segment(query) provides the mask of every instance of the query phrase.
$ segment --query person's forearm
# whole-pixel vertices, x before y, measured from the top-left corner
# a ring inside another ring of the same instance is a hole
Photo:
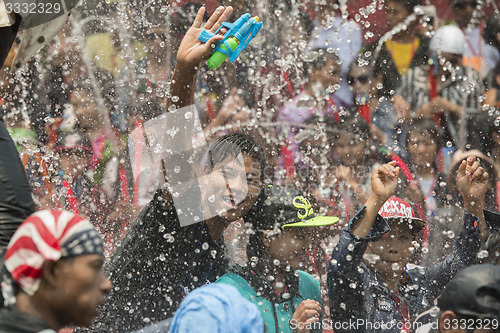
[[[167,99],[166,105],[167,113],[173,104],[177,109],[193,104],[193,99],[196,75],[197,71],[194,67],[186,67],[190,69],[184,69],[187,68],[183,66],[179,68],[181,66],[176,66],[171,79],[170,92],[171,97]]]
[[[386,201],[382,199],[373,194],[371,194],[366,202],[366,209],[360,219],[356,223],[356,224],[352,226],[352,234],[357,237],[362,238],[366,237],[369,233],[377,216],[378,212],[385,202]]]
[[[484,200],[480,199],[476,200],[466,199],[464,201],[464,208],[470,213],[474,215],[479,219],[480,235],[481,239],[482,239],[486,238],[488,234],[486,222],[484,214]]]

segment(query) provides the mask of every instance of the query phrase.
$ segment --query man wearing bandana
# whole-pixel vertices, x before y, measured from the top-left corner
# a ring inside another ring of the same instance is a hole
[[[58,210],[43,210],[30,215],[20,226],[11,239],[5,252],[0,256],[4,260],[0,274],[3,306],[0,310],[0,332],[35,332],[54,333],[63,327],[70,325],[81,326],[88,326],[97,314],[97,306],[104,301],[106,293],[111,289],[111,284],[105,275],[103,269],[104,260],[102,239],[89,221],[71,212]]]

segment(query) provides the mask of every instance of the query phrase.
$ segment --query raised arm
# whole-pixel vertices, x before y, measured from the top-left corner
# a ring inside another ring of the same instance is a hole
[[[470,156],[462,162],[458,170],[456,178],[457,185],[464,202],[464,209],[478,218],[480,227],[480,236],[483,240],[487,235],[487,227],[483,210],[485,205],[484,200],[485,194],[488,188],[489,176],[487,172],[481,167],[479,159]]]
[[[372,228],[379,210],[390,197],[394,194],[397,184],[399,176],[399,167],[396,167],[396,162],[392,161],[379,167],[372,173],[371,180],[372,191],[366,203],[366,209],[361,216],[352,227],[352,234],[357,237],[362,238],[366,237]]]
[[[171,79],[170,92],[170,98],[166,99],[167,113],[172,107],[179,108],[192,104],[196,74],[199,67],[203,60],[212,53],[216,43],[223,39],[223,36],[219,34],[214,36],[206,43],[201,42],[198,37],[203,29],[213,33],[220,27],[222,23],[228,19],[232,13],[233,8],[220,6],[211,16],[205,25],[202,28],[203,18],[205,11],[205,7],[201,7],[198,12],[194,22],[185,35],[179,47],[176,60],[176,65]]]

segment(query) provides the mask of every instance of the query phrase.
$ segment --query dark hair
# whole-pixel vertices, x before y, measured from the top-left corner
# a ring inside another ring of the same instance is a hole
[[[410,144],[410,134],[422,134],[429,133],[436,144],[436,154],[438,153],[440,148],[443,147],[442,139],[443,135],[442,131],[436,124],[433,120],[429,119],[420,119],[411,124],[408,130],[405,145],[407,151]]]
[[[207,165],[212,171],[216,164],[220,163],[229,156],[237,157],[239,153],[244,153],[259,162],[261,174],[260,173],[261,181],[264,180],[267,163],[265,153],[261,145],[252,137],[247,134],[239,132],[234,132],[221,137],[214,143],[213,143],[208,152],[208,158]]]
[[[303,63],[304,69],[306,73],[312,73],[321,69],[326,65],[329,60],[333,60],[340,68],[340,58],[336,52],[330,52],[323,48],[320,48],[309,51],[312,52],[317,52],[318,56],[312,61],[308,62],[304,61]]]
[[[355,115],[347,117],[342,119],[338,126],[339,132],[336,138],[342,135],[348,134],[353,135],[359,135],[361,140],[366,143],[371,137],[369,126],[367,122],[357,113]]]
[[[403,5],[410,15],[411,13],[412,15],[415,6],[419,5],[421,4],[421,0],[386,0],[386,4],[388,2],[392,2],[397,3]]]
[[[491,15],[487,20],[483,32],[483,36],[485,41],[498,49],[500,49],[500,43],[497,39],[496,36],[500,31],[500,16],[498,15]]]

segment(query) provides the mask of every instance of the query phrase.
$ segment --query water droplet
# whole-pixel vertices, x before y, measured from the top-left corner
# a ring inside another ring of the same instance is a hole
[[[210,203],[214,203],[215,201],[215,197],[216,196],[213,195],[209,196],[208,200]]]
[[[177,96],[172,96],[171,99],[171,101],[175,103],[179,101],[179,97]]]
[[[317,51],[312,51],[301,55],[301,58],[306,62],[312,62],[318,58],[319,54]]]
[[[185,117],[185,119],[191,119],[193,115],[192,112],[186,112]]]
[[[204,250],[208,250],[209,246],[210,245],[206,242],[205,241],[202,245],[202,249]]]
[[[350,283],[349,286],[351,289],[356,289],[357,285],[356,283]]]
[[[280,265],[280,261],[278,259],[274,259],[273,262],[273,263],[275,266],[279,266]]]
[[[482,250],[478,252],[477,257],[479,259],[483,259],[488,257],[489,253],[487,250]]]
[[[174,169],[175,174],[176,173],[180,173],[181,169],[181,167],[179,166],[175,166]]]

